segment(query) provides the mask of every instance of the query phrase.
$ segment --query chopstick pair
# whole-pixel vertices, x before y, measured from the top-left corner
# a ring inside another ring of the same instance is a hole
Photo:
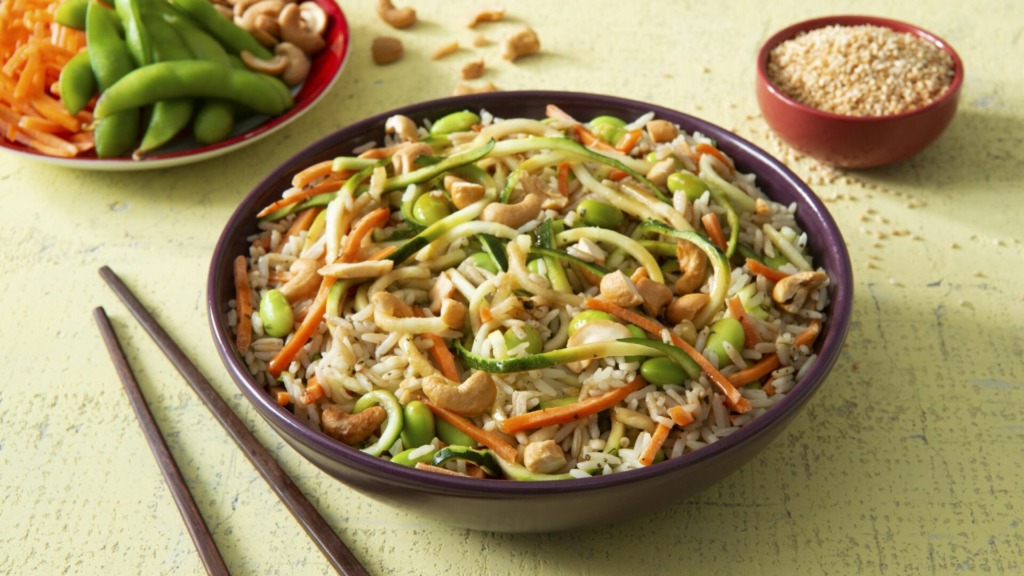
[[[101,276],[156,343],[289,509],[339,574],[357,576],[369,574],[266,449],[251,433],[195,366],[131,291],[109,267],[103,266],[99,271]],[[228,574],[227,568],[179,470],[152,416],[113,328],[103,307],[94,309],[95,318],[133,408],[208,574]]]

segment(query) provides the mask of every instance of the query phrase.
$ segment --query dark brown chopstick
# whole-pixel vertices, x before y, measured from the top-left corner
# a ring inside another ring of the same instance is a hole
[[[230,575],[228,570],[212,536],[172,455],[168,448],[147,404],[117,336],[103,308],[97,306],[93,314],[130,403],[183,519],[192,540],[209,575]]]
[[[165,354],[273,489],[321,550],[331,564],[340,574],[356,576],[369,575],[366,570],[302,493],[283,469],[266,449],[251,433],[195,366],[131,291],[109,267],[103,266],[98,272]]]

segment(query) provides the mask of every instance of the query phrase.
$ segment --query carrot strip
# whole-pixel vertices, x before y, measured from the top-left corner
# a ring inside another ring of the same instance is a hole
[[[291,403],[291,394],[285,391],[281,391],[276,393],[275,398],[276,403],[280,406],[286,406]]]
[[[571,165],[567,162],[563,162],[558,165],[557,174],[557,187],[560,194],[564,197],[569,197],[569,176]]]
[[[780,360],[777,354],[769,354],[753,365],[747,368],[734,373],[729,376],[729,380],[736,386],[742,386],[758,380],[764,376],[770,373],[780,366]]]
[[[314,181],[332,174],[333,163],[333,159],[329,159],[307,167],[295,174],[292,179],[292,186],[300,189],[304,188]]]
[[[619,141],[615,144],[614,148],[621,153],[628,154],[639,141],[642,135],[642,130],[637,129],[627,131]]]
[[[749,401],[744,398],[730,381],[712,364],[692,346],[675,333],[668,331],[673,345],[681,349],[695,361],[702,370],[726,397],[728,405],[736,412],[743,413],[751,408]],[[632,311],[604,300],[593,298],[589,298],[583,302],[585,308],[604,311],[639,327],[660,339],[667,329],[655,319]]]
[[[578,122],[573,117],[557,106],[553,104],[548,104],[545,109],[545,113],[548,118],[574,123]]]
[[[642,388],[647,383],[638,375],[634,380],[620,387],[599,396],[595,396],[571,404],[543,409],[513,416],[499,423],[499,428],[504,432],[511,434],[522,431],[558,424],[563,424],[585,418],[614,406],[624,399],[630,394]]]
[[[664,444],[672,427],[659,422],[657,427],[654,432],[650,441],[645,447],[639,459],[640,464],[644,466],[648,466],[654,463],[655,458],[658,451]]]
[[[443,376],[456,382],[460,380],[454,357],[442,337],[432,333],[424,333],[423,335],[433,342],[429,352],[434,360]],[[426,316],[423,311],[419,306],[414,306],[413,309],[415,314],[420,317]]]
[[[348,236],[348,240],[340,257],[341,262],[353,262],[358,252],[363,239],[374,229],[380,227],[386,223],[390,216],[389,208],[383,207],[374,210],[363,216],[352,228]]]
[[[722,176],[731,177],[735,172],[735,167],[732,160],[717,148],[707,143],[702,142],[698,144],[693,148],[696,155],[694,159],[699,165],[700,155],[708,154],[712,156],[722,163],[728,170],[728,174]]]
[[[622,170],[616,169],[609,170],[608,179],[613,181],[618,182],[624,179],[628,176],[628,173]]]
[[[677,405],[668,409],[668,413],[677,426],[684,427],[690,424],[695,420],[694,416],[681,405]]]
[[[233,272],[236,295],[236,311],[237,315],[236,334],[236,346],[241,354],[246,354],[251,344],[251,322],[252,306],[251,291],[248,279],[245,256],[239,254],[233,262]]]
[[[425,399],[424,402],[436,416],[441,418],[477,442],[493,450],[497,456],[508,462],[513,463],[517,462],[519,454],[517,449],[495,433],[480,428],[464,417]]]
[[[324,180],[315,185],[283,198],[277,200],[264,208],[257,214],[257,218],[261,218],[278,210],[306,200],[322,193],[335,192],[341,188],[348,176],[347,172],[333,173]]]
[[[287,243],[288,239],[299,234],[304,230],[307,230],[312,224],[320,210],[318,207],[310,207],[299,213],[281,240],[275,251],[279,253]]]
[[[701,217],[701,221],[711,241],[723,252],[727,250],[727,242],[717,214],[713,212],[708,212]]]
[[[811,321],[806,329],[797,335],[794,339],[794,344],[798,346],[809,345],[813,344],[820,332],[821,326],[821,321],[816,319]]]
[[[577,124],[572,127],[580,140],[587,147],[597,150],[612,152],[618,151],[612,146],[602,140],[582,124]]]
[[[739,297],[736,296],[727,300],[726,303],[729,311],[732,316],[739,321],[743,328],[744,332],[744,347],[750,349],[760,342],[760,338],[755,329]]]
[[[765,277],[768,280],[775,283],[789,276],[789,274],[774,269],[752,258],[746,258],[746,265],[749,271],[757,275]]]
[[[303,404],[312,404],[324,396],[325,392],[317,377],[314,375],[308,379],[305,393],[302,400]]]

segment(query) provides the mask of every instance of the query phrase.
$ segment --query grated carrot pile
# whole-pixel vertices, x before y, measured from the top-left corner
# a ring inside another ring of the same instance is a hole
[[[59,75],[65,64],[86,45],[85,35],[81,31],[70,29],[55,22],[54,15],[60,3],[52,0],[4,0],[0,5],[0,82],[0,130],[2,137],[51,156],[72,157],[93,148],[92,132],[85,128],[92,123],[91,112],[84,111],[72,116],[59,99],[58,88]]]

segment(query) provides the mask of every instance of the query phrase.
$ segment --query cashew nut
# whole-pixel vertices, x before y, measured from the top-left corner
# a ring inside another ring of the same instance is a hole
[[[307,78],[311,69],[311,61],[305,52],[290,42],[281,42],[275,46],[275,53],[280,57],[286,58],[287,64],[281,74],[281,78],[287,85],[292,86],[298,85]]]
[[[644,300],[637,287],[620,269],[606,275],[601,279],[600,286],[600,293],[602,298],[619,306],[627,308],[642,304]]]
[[[676,171],[676,163],[674,157],[667,157],[653,164],[647,173],[647,179],[656,185],[660,186],[665,184],[669,176]]]
[[[447,299],[442,302],[439,318],[451,329],[462,329],[465,320],[466,309],[465,305],[461,302],[453,299]]]
[[[411,7],[397,8],[392,4],[391,0],[377,0],[376,5],[376,9],[377,13],[382,20],[389,25],[397,29],[407,28],[415,23],[417,18],[415,9]]]
[[[704,283],[707,266],[707,257],[698,246],[686,240],[678,240],[676,247],[676,252],[680,270],[682,274],[675,284],[675,292],[679,294],[686,294],[694,292]]]
[[[481,9],[476,11],[469,16],[466,24],[468,28],[473,28],[478,24],[485,22],[496,22],[500,21],[504,18],[505,12],[504,8],[499,6],[494,6]]]
[[[429,144],[420,142],[405,142],[394,147],[392,155],[392,165],[396,174],[405,174],[416,169],[415,161],[421,156],[432,154],[433,150]]]
[[[514,61],[520,58],[536,54],[540,51],[540,42],[536,33],[532,28],[524,27],[508,35],[503,42],[503,48],[502,57],[507,60]]]
[[[385,123],[385,132],[388,134],[395,134],[400,138],[402,142],[415,142],[419,140],[419,134],[418,129],[414,121],[408,117],[403,115],[395,115],[388,118]]]
[[[672,290],[663,283],[651,280],[645,276],[635,282],[636,288],[638,292],[643,298],[643,308],[650,316],[657,316],[666,305],[672,300],[673,296]]]
[[[372,406],[356,414],[348,414],[340,406],[332,405],[325,407],[321,415],[321,423],[323,431],[333,438],[351,446],[355,446],[363,443],[378,430],[380,426],[387,418],[386,410],[380,406]]]
[[[481,58],[476,60],[468,61],[461,67],[460,72],[461,78],[465,80],[471,80],[479,78],[482,76],[485,70],[485,61]]]
[[[463,83],[460,83],[456,85],[452,92],[453,96],[484,93],[501,91],[493,82],[487,82],[484,84],[475,86]]]
[[[290,277],[279,289],[292,304],[312,297],[317,291],[322,281],[317,271],[319,266],[317,261],[309,258],[299,258],[292,263],[289,269]]]
[[[484,189],[482,185],[468,181],[453,175],[446,175],[444,179],[444,187],[451,197],[453,205],[458,209],[462,209],[484,197]]]
[[[481,215],[481,220],[503,224],[512,228],[518,228],[537,217],[541,211],[544,197],[542,193],[533,192],[525,196],[520,202],[513,204],[506,204],[495,202],[487,205]]]
[[[665,311],[665,317],[671,324],[678,324],[686,320],[691,321],[696,315],[710,300],[710,295],[699,292],[695,292],[678,297],[669,303]]]
[[[476,371],[462,383],[455,382],[439,374],[430,375],[423,380],[422,387],[424,393],[430,401],[441,407],[452,411],[463,416],[474,416],[480,414],[492,404],[497,396],[497,387],[490,374],[484,371]]]
[[[580,327],[567,341],[567,347],[571,348],[587,344],[612,341],[632,337],[632,333],[625,325],[609,320],[596,320],[587,323]],[[587,359],[569,363],[567,367],[574,372],[579,373],[586,369],[591,363],[591,359]]]
[[[300,14],[308,29],[315,34],[322,37],[327,28],[328,20],[326,13],[316,2],[306,1],[299,4]]]
[[[676,125],[666,120],[656,119],[648,122],[645,127],[652,140],[656,143],[670,142],[678,136],[678,129]]]
[[[829,276],[819,271],[803,271],[791,275],[778,281],[772,291],[772,299],[784,310],[791,313],[798,313],[808,301],[814,302],[813,292],[818,288],[826,284]]]
[[[244,64],[251,70],[275,76],[280,74],[284,71],[288,64],[288,60],[285,56],[277,55],[268,60],[264,60],[257,57],[247,50],[241,51],[241,58]]]
[[[533,442],[527,445],[523,453],[524,464],[530,472],[541,474],[551,474],[557,472],[563,468],[567,462],[566,456],[560,445],[553,440],[551,439],[538,442]]]
[[[285,5],[282,0],[260,0],[255,2],[236,5],[234,21],[240,27],[248,31],[262,44],[266,46],[274,46],[280,33],[279,16]]]
[[[287,4],[278,15],[278,22],[280,29],[280,39],[293,44],[307,54],[315,54],[326,46],[325,40],[307,27],[306,23],[303,19],[299,5],[295,4]]]
[[[390,292],[384,291],[373,293],[372,301],[377,310],[382,313],[397,318],[408,318],[414,316],[414,312],[411,306]]]

